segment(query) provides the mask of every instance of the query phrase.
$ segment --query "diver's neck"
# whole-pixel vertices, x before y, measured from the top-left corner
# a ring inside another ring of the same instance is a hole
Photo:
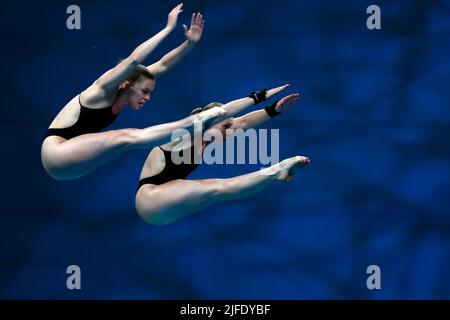
[[[122,112],[125,107],[127,104],[126,98],[123,94],[119,93],[118,92],[118,96],[114,104],[113,105],[112,110],[113,114],[115,114],[117,115]]]

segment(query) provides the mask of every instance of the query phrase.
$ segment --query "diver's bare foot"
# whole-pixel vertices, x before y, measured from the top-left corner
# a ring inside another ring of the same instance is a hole
[[[296,156],[291,158],[286,159],[277,164],[263,170],[263,173],[266,174],[273,175],[276,180],[287,182],[290,182],[294,174],[299,170],[305,166],[310,163],[310,159],[308,157],[300,156]]]

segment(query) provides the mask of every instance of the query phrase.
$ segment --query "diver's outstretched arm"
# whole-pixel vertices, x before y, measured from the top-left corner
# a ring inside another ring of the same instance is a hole
[[[274,95],[289,87],[291,84],[287,84],[267,91],[264,89],[256,92],[252,92],[248,97],[235,100],[231,101],[227,103],[222,106],[226,113],[226,118],[230,117],[241,112],[250,106],[255,105],[270,98]],[[211,124],[213,125],[225,119],[223,117],[219,117]]]
[[[100,78],[95,81],[94,85],[99,87],[106,91],[106,95],[116,92],[118,85],[126,79],[135,69],[138,65],[142,63],[147,56],[156,49],[156,48],[170,33],[176,26],[177,22],[178,16],[182,11],[182,3],[173,8],[168,16],[167,26],[158,33],[137,47],[131,54],[112,69],[103,74]]]
[[[204,23],[203,16],[199,13],[193,13],[191,19],[191,24],[189,30],[186,25],[183,25],[183,29],[187,40],[179,46],[163,56],[160,60],[153,64],[147,67],[152,74],[156,77],[158,77],[166,73],[171,70],[174,66],[178,64],[183,57],[198,43],[201,38],[203,31]]]
[[[234,119],[233,124],[233,129],[246,129],[256,127],[260,125],[275,116],[280,114],[290,108],[293,103],[299,99],[299,93],[294,93],[279,100],[266,107],[266,108],[248,113],[240,117]]]

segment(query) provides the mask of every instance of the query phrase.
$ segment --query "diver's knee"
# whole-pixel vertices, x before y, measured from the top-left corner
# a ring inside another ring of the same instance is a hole
[[[64,162],[59,160],[55,157],[54,158],[50,157],[44,157],[43,155],[42,159],[42,164],[44,169],[50,177],[56,180],[72,180],[77,178],[82,175],[76,173],[69,169],[69,166],[65,165]]]
[[[72,180],[78,178],[79,175],[75,175],[71,173],[66,170],[57,167],[48,166],[44,165],[44,168],[48,175],[54,179],[57,180],[63,181],[68,180]]]
[[[139,194],[136,198],[135,208],[138,215],[143,221],[149,224],[157,226],[162,226],[170,223],[169,219],[167,219],[167,214],[163,210],[151,207],[148,203],[148,201],[143,202]]]
[[[136,208],[136,210],[141,219],[148,224],[156,226],[163,226],[168,224],[172,222],[168,220],[169,219],[164,218],[164,214],[160,213],[152,212],[148,211],[144,212],[143,211]]]

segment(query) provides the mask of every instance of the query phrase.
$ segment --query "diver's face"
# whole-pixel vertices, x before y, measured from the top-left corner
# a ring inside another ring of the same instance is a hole
[[[214,129],[220,132],[221,141],[224,141],[229,134],[229,132],[227,135],[227,130],[230,129],[232,129],[234,120],[233,118],[228,118],[216,124],[209,129]]]
[[[131,85],[129,89],[129,100],[128,102],[133,109],[138,110],[147,102],[150,100],[150,94],[154,91],[155,87],[155,81],[151,79],[145,78],[141,78]]]

